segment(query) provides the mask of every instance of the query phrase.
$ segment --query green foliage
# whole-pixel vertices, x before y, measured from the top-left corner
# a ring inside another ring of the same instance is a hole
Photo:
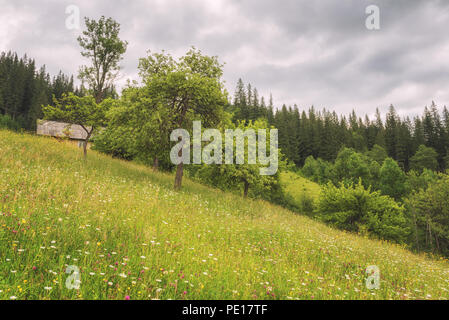
[[[333,172],[333,166],[332,164],[321,159],[316,159],[312,156],[309,156],[305,161],[305,163],[301,171],[302,174],[309,179],[317,183],[324,184],[331,180]]]
[[[116,102],[116,106],[109,109],[107,116],[107,127],[99,136],[95,138],[95,148],[108,154],[125,159],[134,159],[149,165],[151,160],[155,169],[161,168],[167,170],[172,168],[169,157],[170,150],[169,133],[168,129],[172,128],[170,115],[168,113],[168,108],[164,108],[161,104],[151,98],[152,96],[147,87],[128,87],[123,91],[120,99]]]
[[[410,189],[410,192],[418,191],[422,189],[425,190],[432,183],[437,181],[441,176],[437,173],[434,171],[428,169],[424,169],[421,173],[418,172],[413,170],[407,173],[407,183]]]
[[[338,155],[334,165],[333,178],[334,185],[338,185],[341,181],[347,185],[352,184],[356,184],[360,179],[365,187],[373,186],[377,186],[380,167],[378,163],[361,153],[359,153],[352,149],[348,148],[343,148]]]
[[[424,145],[420,145],[417,151],[414,156],[410,159],[411,163],[411,168],[416,171],[421,172],[425,169],[433,170],[437,170],[438,166],[438,161],[437,159],[438,155],[436,151],[432,148]]]
[[[43,109],[45,119],[65,122],[73,124],[77,124],[83,127],[93,127],[94,130],[104,124],[105,114],[113,100],[107,100],[101,104],[97,104],[94,97],[90,96],[79,97],[72,93],[63,94],[61,100],[54,99],[54,106],[50,105],[44,106]]]
[[[21,124],[18,122],[14,120],[8,115],[1,115],[0,113],[0,128],[5,129],[13,130],[15,131],[19,131],[21,127]]]
[[[379,192],[373,192],[369,189],[365,189],[361,183],[347,186],[343,184],[337,187],[329,183],[321,192],[317,213],[321,216],[322,220],[341,229],[356,232],[368,232],[380,238],[402,243],[407,239],[409,232],[408,222],[404,212],[404,207],[398,204],[390,197],[381,195]]]
[[[43,106],[43,111],[45,119],[70,123],[80,125],[86,133],[84,144],[84,154],[86,157],[87,149],[87,143],[91,137],[101,126],[105,125],[106,113],[109,108],[117,102],[112,99],[107,99],[102,102],[103,103],[97,104],[94,97],[90,96],[79,97],[72,93],[63,94],[61,99],[54,99],[54,106],[51,105]]]
[[[386,150],[382,147],[377,144],[375,144],[371,150],[366,153],[366,155],[375,161],[380,165],[382,165],[384,161],[388,156]]]
[[[449,255],[449,176],[445,175],[441,175],[439,179],[430,183],[427,189],[421,189],[417,192],[413,193],[409,198],[408,203],[410,205],[414,220],[415,228],[415,240],[416,238],[415,248],[419,250],[424,250],[446,255]]]
[[[0,55],[0,116],[4,116],[2,123],[3,126],[15,130],[22,128],[28,130],[35,130],[36,126],[36,121],[42,116],[41,105],[45,105],[51,103],[53,96],[60,98],[63,93],[77,91],[73,84],[73,78],[65,75],[61,72],[52,79],[43,66],[37,71],[34,60],[25,56],[19,59],[16,53],[9,52],[7,53],[3,52]]]
[[[383,163],[380,172],[379,188],[383,195],[387,195],[395,199],[395,200],[399,200],[407,193],[406,176],[402,169],[399,166],[396,161],[391,158],[386,158]]]
[[[256,198],[260,198],[274,202],[282,205],[285,201],[280,181],[280,170],[285,167],[285,163],[282,159],[282,154],[279,152],[278,171],[273,175],[260,175],[260,168],[266,167],[259,163],[253,164],[248,164],[248,152],[250,148],[258,149],[258,146],[248,145],[248,139],[244,139],[244,164],[236,164],[236,159],[239,155],[236,147],[234,137],[234,149],[233,153],[234,159],[233,164],[205,165],[198,167],[193,166],[191,171],[193,176],[206,183],[224,190],[237,191],[245,196]],[[266,150],[270,150],[270,134],[265,121],[258,120],[254,122],[250,121],[246,126],[243,121],[238,124],[237,129],[245,130],[252,129],[258,132],[259,129],[267,129],[266,146]],[[232,124],[230,122],[225,129],[231,129]],[[223,155],[225,150],[223,146]]]
[[[175,129],[181,128],[191,130],[193,120],[201,120],[203,125],[207,127],[215,127],[219,125],[223,117],[223,108],[227,103],[227,94],[221,79],[223,72],[223,65],[218,62],[218,57],[205,55],[199,50],[192,48],[182,57],[176,61],[168,54],[162,53],[149,54],[147,58],[141,58],[139,64],[140,74],[143,78],[148,96],[152,101],[153,113],[156,109],[156,119],[160,119],[154,128],[160,127],[165,132],[170,132]],[[179,189],[182,183],[183,169],[183,162],[177,166],[177,173],[175,179],[175,189]]]
[[[91,60],[91,66],[81,66],[79,72],[79,77],[83,82],[87,82],[94,97],[96,102],[100,103],[103,99],[107,97],[107,92],[113,87],[113,83],[117,76],[120,69],[119,62],[126,51],[127,43],[119,38],[120,24],[115,21],[111,18],[106,19],[103,15],[98,21],[86,17],[85,20],[86,29],[78,39],[79,45],[83,48],[82,56]]]

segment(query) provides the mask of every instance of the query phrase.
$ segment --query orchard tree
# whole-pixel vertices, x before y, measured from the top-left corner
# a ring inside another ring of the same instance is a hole
[[[106,98],[106,94],[113,88],[113,84],[118,75],[120,68],[119,63],[125,53],[128,43],[119,39],[120,24],[115,21],[111,18],[106,19],[103,15],[98,21],[86,17],[85,20],[86,29],[82,36],[78,37],[78,41],[83,50],[81,53],[83,57],[90,59],[92,65],[88,66],[82,66],[79,71],[79,77],[83,82],[87,82],[95,98],[96,103],[99,103]]]
[[[144,81],[148,91],[160,105],[168,110],[165,114],[171,118],[166,122],[168,126],[168,131],[179,128],[186,129],[192,128],[192,120],[201,120],[204,126],[213,127],[219,125],[223,112],[223,108],[227,103],[227,94],[221,79],[223,72],[223,65],[219,63],[218,57],[203,55],[200,50],[193,48],[176,62],[168,53],[151,54],[146,58],[140,59],[140,74],[144,76]],[[174,185],[175,189],[181,189],[183,172],[184,167],[182,161],[177,167]],[[182,158],[182,147],[178,155]]]
[[[255,198],[260,198],[279,203],[283,200],[283,198],[279,172],[286,167],[283,156],[278,150],[275,137],[271,137],[266,120],[249,121],[246,125],[246,121],[241,120],[234,129],[232,122],[227,122],[226,128],[222,128],[223,134],[232,144],[232,155],[227,160],[233,163],[213,164],[202,164],[199,169],[194,170],[194,175],[203,181],[213,186],[226,190],[236,190],[242,193],[243,197],[251,196]],[[265,143],[265,150],[268,154],[267,157],[276,170],[273,174],[262,175],[260,170],[269,166],[260,162],[260,154],[259,161],[252,162],[248,159],[256,159],[256,151],[260,151],[261,143]],[[245,133],[253,132],[257,134],[265,129],[266,141],[261,140],[259,136],[254,142],[249,138],[245,138]],[[231,138],[227,138],[226,130],[232,128],[235,134]],[[222,159],[228,157],[226,148],[222,145]],[[243,141],[242,148],[237,146],[237,142],[240,138],[240,132]]]
[[[87,157],[87,144],[93,133],[103,125],[105,124],[105,113],[115,101],[111,99],[106,99],[101,104],[97,104],[94,97],[90,96],[79,97],[72,93],[63,94],[61,100],[54,99],[54,106],[51,105],[43,106],[44,119],[65,122],[81,126],[86,133],[83,146],[84,156]]]
[[[169,138],[170,134],[169,129],[172,127],[169,109],[160,104],[157,98],[153,98],[149,92],[147,87],[129,87],[124,90],[116,108],[111,108],[107,115],[108,123],[107,128],[100,137],[99,141],[105,144],[102,148],[107,152],[110,151],[117,151],[123,155],[138,159],[146,162],[151,158],[153,162],[153,169],[158,170],[161,160],[164,168],[168,168],[172,167],[169,162],[170,142]],[[111,139],[102,139],[104,135],[111,137]]]

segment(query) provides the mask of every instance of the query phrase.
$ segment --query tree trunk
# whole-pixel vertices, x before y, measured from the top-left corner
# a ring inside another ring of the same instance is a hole
[[[178,163],[176,174],[175,180],[174,189],[177,190],[181,189],[183,173],[183,165],[182,161],[179,165]]]
[[[418,228],[416,218],[416,213],[414,208],[414,206],[412,210],[414,223],[415,229],[415,239],[418,252],[419,253],[420,251],[418,235]]]
[[[83,144],[84,159],[85,158],[86,160],[87,154],[87,148],[88,140],[86,139]]]
[[[245,179],[244,184],[244,197],[247,198],[248,194],[249,184]]]
[[[176,190],[180,190],[182,185],[183,169],[183,164],[181,161],[181,163],[177,165],[177,169],[175,178],[174,189]],[[178,126],[181,128],[187,111],[187,107],[185,106],[184,106],[181,112],[180,118],[178,122]],[[179,156],[182,157],[182,151],[183,149],[181,148],[178,153]]]
[[[84,159],[88,158],[87,157],[87,148],[88,142],[91,136],[94,129],[93,126],[90,131],[86,129],[87,128],[83,125],[79,125],[86,131],[87,135],[84,141],[83,146]]]
[[[158,171],[159,163],[159,161],[157,157],[155,157],[153,161],[153,170]]]

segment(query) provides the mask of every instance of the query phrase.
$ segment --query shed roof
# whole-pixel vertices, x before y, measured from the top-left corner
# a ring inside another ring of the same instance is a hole
[[[76,140],[83,140],[87,137],[87,133],[80,125],[61,122],[44,120],[38,120],[37,125],[37,135],[43,135],[57,137],[65,137]],[[90,131],[91,127],[85,127]]]

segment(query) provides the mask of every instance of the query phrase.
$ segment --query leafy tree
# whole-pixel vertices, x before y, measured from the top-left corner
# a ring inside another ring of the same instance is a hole
[[[399,166],[397,162],[391,158],[386,158],[380,170],[380,177],[379,188],[384,195],[388,195],[396,200],[400,200],[407,192],[406,179],[406,175]]]
[[[416,246],[418,250],[423,250],[430,251],[448,256],[449,254],[449,176],[445,175],[436,181],[430,184],[427,189],[423,189],[411,195],[408,202],[414,219]]]
[[[333,172],[333,168],[332,164],[321,159],[316,159],[315,160],[313,156],[309,156],[305,161],[305,163],[301,170],[302,174],[307,178],[315,182],[322,184],[326,183],[331,180]]]
[[[169,130],[172,126],[170,122],[172,117],[168,114],[169,109],[160,104],[158,100],[149,92],[147,87],[127,87],[123,92],[117,107],[111,108],[107,115],[108,121],[107,129],[96,140],[96,144],[101,143],[98,148],[111,154],[116,154],[123,158],[131,158],[146,163],[152,158],[152,164],[154,169],[158,171],[160,164],[164,170],[174,167],[170,164],[169,154],[170,150]]]
[[[407,174],[407,183],[410,189],[410,192],[417,192],[421,190],[425,190],[427,189],[429,185],[438,180],[440,176],[434,171],[428,169],[424,169],[421,173],[416,171],[412,170]]]
[[[248,154],[252,151],[256,152],[259,148],[259,141],[256,141],[256,145],[250,144],[248,139],[244,139],[244,153],[240,154],[235,144],[237,139],[234,137],[233,158],[233,164],[209,165],[204,164],[200,168],[193,171],[195,176],[205,182],[216,187],[226,190],[237,190],[243,193],[244,197],[250,196],[254,198],[262,198],[277,203],[283,203],[283,194],[280,182],[280,177],[279,173],[282,168],[285,168],[285,163],[282,159],[282,154],[277,154],[278,168],[277,172],[273,175],[260,175],[260,169],[266,167],[259,162],[253,164],[248,162]],[[268,125],[266,121],[259,120],[245,124],[242,120],[235,129],[239,129],[243,132],[247,130],[252,130],[256,133],[260,130],[266,130],[266,150],[270,150],[270,135],[267,129]],[[245,162],[239,165],[236,160],[240,155]],[[226,129],[232,128],[232,124],[228,123]],[[270,160],[275,161],[274,157]],[[223,147],[223,154],[225,150]]]
[[[221,79],[223,66],[219,63],[218,58],[204,55],[198,50],[193,48],[185,55],[175,62],[168,54],[164,59],[169,62],[169,67],[160,69],[155,68],[144,80],[148,91],[152,93],[159,104],[166,108],[171,120],[166,122],[171,126],[166,129],[170,132],[176,128],[191,129],[193,120],[202,120],[204,126],[213,127],[220,123],[223,112],[223,108],[227,103],[227,96]],[[178,164],[175,179],[175,189],[181,189],[183,173],[183,163]],[[158,61],[163,58],[157,58],[150,56],[151,57],[140,59],[140,65],[144,67],[141,70],[141,74],[146,75],[145,66],[154,66],[153,60]],[[179,156],[182,156],[182,149],[180,149]]]
[[[372,161],[361,153],[359,153],[352,149],[348,148],[343,148],[339,153],[335,162],[334,169],[334,174],[333,181],[336,186],[341,180],[346,184],[355,184],[361,179],[362,183],[367,187],[373,184],[373,182],[378,174],[379,166],[376,162]]]
[[[432,148],[424,146],[425,145],[420,145],[415,155],[411,159],[411,168],[416,171],[421,172],[425,169],[433,170],[437,170],[438,166],[438,162],[437,159],[438,155],[436,151]]]
[[[111,89],[120,69],[119,64],[127,47],[127,42],[123,41],[119,38],[120,24],[115,21],[111,18],[106,19],[103,15],[98,21],[86,17],[85,20],[86,29],[78,39],[79,44],[84,51],[81,52],[82,56],[91,60],[91,66],[81,66],[79,73],[79,78],[83,81],[87,82],[95,98],[96,103],[99,103],[106,98],[106,93]]]
[[[96,103],[94,97],[90,96],[79,97],[72,93],[63,94],[61,100],[54,99],[54,106],[48,105],[43,107],[43,110],[45,119],[66,122],[70,124],[76,124],[82,127],[86,134],[84,141],[83,149],[85,158],[87,155],[87,144],[93,133],[105,124],[105,112],[109,109],[111,104],[115,102],[108,99],[99,104]]]
[[[375,161],[380,165],[382,165],[384,161],[388,156],[386,151],[384,148],[377,144],[375,144],[371,150],[366,153],[368,157],[369,157]]]

